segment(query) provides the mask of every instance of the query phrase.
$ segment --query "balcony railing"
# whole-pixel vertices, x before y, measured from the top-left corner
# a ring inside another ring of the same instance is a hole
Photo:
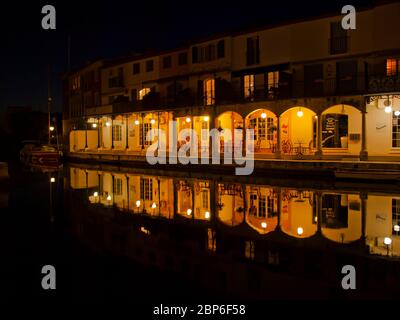
[[[332,54],[342,54],[348,52],[349,48],[349,37],[347,36],[345,37],[334,37],[330,38],[328,43],[329,47],[329,53]]]

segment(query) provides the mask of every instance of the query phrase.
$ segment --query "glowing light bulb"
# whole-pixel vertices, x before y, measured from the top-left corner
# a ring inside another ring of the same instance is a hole
[[[54,126],[50,126],[49,129],[50,131],[54,131],[55,129],[55,127]]]
[[[398,110],[397,109],[394,113],[395,116],[400,116],[400,111]]]
[[[210,218],[210,212],[206,211],[205,214],[205,218],[208,219]]]
[[[51,177],[50,182],[53,183],[55,182],[55,178],[53,177]]]
[[[391,113],[392,111],[392,107],[390,106],[386,106],[384,109],[385,113]]]
[[[93,128],[97,128],[97,124],[95,123],[93,123],[92,126]]]
[[[93,195],[94,197],[98,197],[98,192],[94,192]]]
[[[261,225],[262,228],[265,229],[267,228],[267,223],[266,222],[262,222]]]
[[[303,117],[304,114],[302,110],[300,108],[297,112],[297,116],[300,118]]]
[[[151,207],[154,209],[157,207],[156,203],[154,201]]]
[[[190,117],[186,117],[186,122],[189,123],[191,122],[191,118]]]
[[[268,115],[264,112],[262,113],[261,114],[261,118],[265,119],[267,116]]]
[[[106,126],[109,127],[110,127],[111,123],[110,125],[110,122],[106,122]]]
[[[384,244],[386,245],[390,245],[392,243],[392,239],[389,237],[385,237],[384,240]]]
[[[297,229],[297,233],[298,235],[302,235],[304,232],[303,228],[302,227],[298,227]]]
[[[135,120],[134,124],[135,122],[135,125],[139,125],[140,121],[139,123],[139,120]]]
[[[394,227],[394,231],[399,232],[400,230],[400,226],[399,225],[395,225]]]
[[[142,201],[138,200],[136,202],[136,207],[139,208],[141,204],[141,202]]]
[[[108,200],[106,201],[111,201],[112,198],[111,195],[108,195],[106,199]]]
[[[151,119],[150,123],[153,124],[155,124],[155,120],[153,119]]]
[[[187,209],[187,215],[189,215],[190,216],[192,212],[192,210],[191,209]]]
[[[209,116],[204,116],[203,120],[206,122],[210,121],[209,120]]]

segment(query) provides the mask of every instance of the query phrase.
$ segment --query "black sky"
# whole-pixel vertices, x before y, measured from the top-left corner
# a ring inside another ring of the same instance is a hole
[[[0,2],[0,113],[8,106],[31,106],[38,110],[46,110],[47,82],[47,65],[52,65],[52,83],[56,110],[60,110],[61,90],[61,76],[67,69],[67,37],[71,35],[71,66],[76,67],[100,57],[105,58],[153,49],[158,50],[173,48],[193,39],[221,32],[236,30],[253,26],[266,25],[288,20],[335,12],[339,13],[343,5],[352,4],[357,8],[374,2],[374,0],[320,1],[311,0],[297,1],[261,1],[257,0],[247,1],[207,1],[175,1],[127,1],[115,0],[79,1],[75,0],[63,1],[23,1]],[[42,30],[41,25],[41,8],[46,4],[54,5],[57,13],[57,30]]]

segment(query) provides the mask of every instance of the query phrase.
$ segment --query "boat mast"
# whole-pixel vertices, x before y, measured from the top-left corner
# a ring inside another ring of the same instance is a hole
[[[52,103],[51,92],[51,79],[50,81],[51,75],[51,69],[49,64],[48,69],[48,107],[48,143],[50,146],[51,138],[51,129],[50,131],[51,123],[51,107]]]

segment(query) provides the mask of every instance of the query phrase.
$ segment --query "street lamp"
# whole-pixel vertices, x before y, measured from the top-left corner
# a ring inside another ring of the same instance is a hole
[[[50,126],[49,129],[51,132],[55,130],[55,127],[54,126]]]
[[[54,183],[55,182],[55,178],[53,177],[51,177],[50,180],[51,183]]]

